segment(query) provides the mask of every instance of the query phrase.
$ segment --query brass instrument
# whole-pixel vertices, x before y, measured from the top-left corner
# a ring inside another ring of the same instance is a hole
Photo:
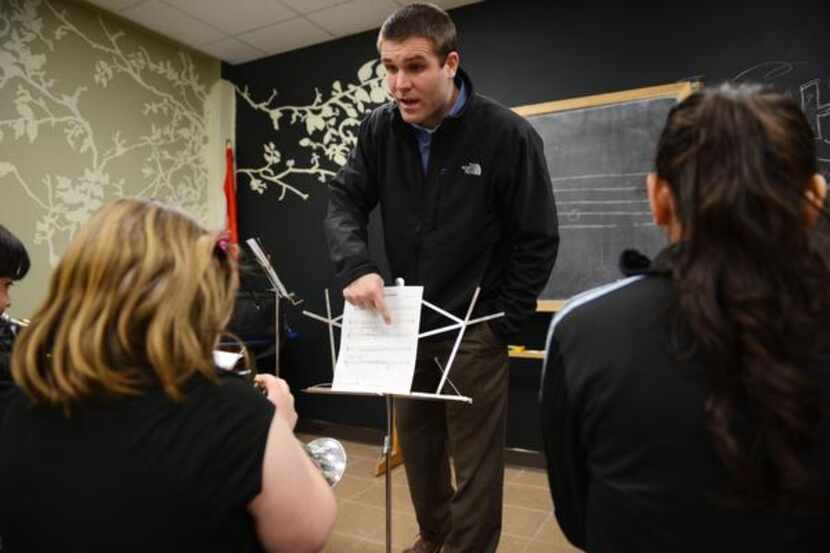
[[[4,312],[0,316],[0,352],[6,353],[10,353],[14,342],[21,329],[29,326],[30,322],[25,319],[17,319]]]
[[[24,328],[30,326],[30,320],[26,319],[18,319],[5,312],[0,315],[0,322],[4,323],[8,325],[14,325],[18,327]]]
[[[301,446],[312,461],[319,469],[328,484],[333,487],[340,481],[345,471],[347,463],[347,454],[341,443],[333,438],[323,437],[312,440],[306,444],[300,442]],[[235,373],[251,380],[253,385],[265,395],[266,389],[254,380],[254,371],[247,367],[240,368],[235,365],[246,355],[246,350],[244,345],[236,339],[241,352],[214,351],[214,361],[218,371],[226,371]]]
[[[345,472],[347,464],[347,454],[341,443],[336,439],[328,437],[322,437],[313,440],[305,444],[298,440],[301,446],[314,464],[318,467],[329,486],[334,487],[341,479]],[[267,391],[257,383],[253,383],[263,394]]]
[[[347,461],[347,454],[341,443],[336,439],[328,437],[321,437],[302,445],[304,449],[311,459],[314,464],[319,468],[328,484],[333,487],[340,481],[346,469]]]

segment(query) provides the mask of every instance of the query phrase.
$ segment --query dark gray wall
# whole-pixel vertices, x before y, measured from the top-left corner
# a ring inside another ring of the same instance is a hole
[[[511,106],[694,79],[710,84],[731,79],[763,81],[801,98],[804,85],[805,111],[824,137],[819,144],[825,171],[830,173],[830,38],[827,2],[807,1],[769,5],[759,2],[628,2],[602,3],[503,1],[489,1],[451,11],[461,34],[461,60],[480,92]],[[323,313],[322,289],[331,286],[333,273],[328,261],[321,225],[326,205],[325,185],[299,176],[295,182],[313,192],[307,202],[288,198],[278,203],[273,193],[257,194],[241,184],[238,197],[241,236],[260,236],[274,255],[275,265],[288,286],[306,300],[304,308]],[[256,98],[267,98],[273,88],[279,91],[279,104],[307,104],[312,101],[315,87],[326,88],[335,80],[354,82],[358,67],[375,56],[375,31],[238,66],[224,66],[223,75],[240,86],[248,86]],[[288,342],[282,368],[294,389],[332,378],[325,326],[302,317],[297,309],[289,308],[288,319],[300,336]],[[540,363],[520,360],[512,366],[510,445],[535,449],[539,444],[535,399]],[[285,155],[304,155],[297,145],[298,135],[287,127],[276,134],[267,118],[238,101],[237,128],[237,157],[240,168],[261,163],[262,144],[273,140]],[[381,428],[384,424],[382,404],[378,401],[297,396],[298,407],[303,417]],[[540,315],[528,324],[525,335],[529,347],[541,347],[548,317]]]

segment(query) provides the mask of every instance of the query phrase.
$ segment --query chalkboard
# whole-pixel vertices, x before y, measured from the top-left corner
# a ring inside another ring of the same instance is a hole
[[[645,177],[652,170],[657,141],[671,107],[695,88],[690,82],[668,85],[527,106],[514,110],[526,117],[542,137],[558,210],[561,241],[558,259],[539,300],[563,300],[589,288],[621,278],[618,263],[620,253],[627,248],[635,248],[652,257],[665,245],[665,238],[652,221],[646,194]]]

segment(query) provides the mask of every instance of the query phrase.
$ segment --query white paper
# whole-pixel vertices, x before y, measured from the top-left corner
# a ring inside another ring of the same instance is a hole
[[[244,355],[240,353],[231,352],[220,350],[213,350],[213,356],[214,364],[218,367],[225,370],[230,370],[234,368],[236,364]]]
[[[423,290],[422,286],[397,286],[384,288],[384,298],[393,322],[388,326],[379,314],[373,311],[363,310],[346,303],[344,307],[340,350],[335,370],[332,389],[339,391],[390,393],[410,393],[415,367]]]

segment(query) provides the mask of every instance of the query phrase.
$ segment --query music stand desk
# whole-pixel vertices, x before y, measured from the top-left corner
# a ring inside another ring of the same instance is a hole
[[[385,506],[386,524],[386,552],[391,553],[391,458],[391,441],[393,433],[394,398],[428,401],[457,402],[461,403],[472,404],[472,398],[466,396],[419,392],[399,393],[390,393],[363,391],[348,391],[332,390],[331,384],[319,384],[301,390],[309,394],[354,396],[369,397],[384,397],[386,401],[387,432],[384,438],[383,453],[386,460],[385,482],[386,494]]]

